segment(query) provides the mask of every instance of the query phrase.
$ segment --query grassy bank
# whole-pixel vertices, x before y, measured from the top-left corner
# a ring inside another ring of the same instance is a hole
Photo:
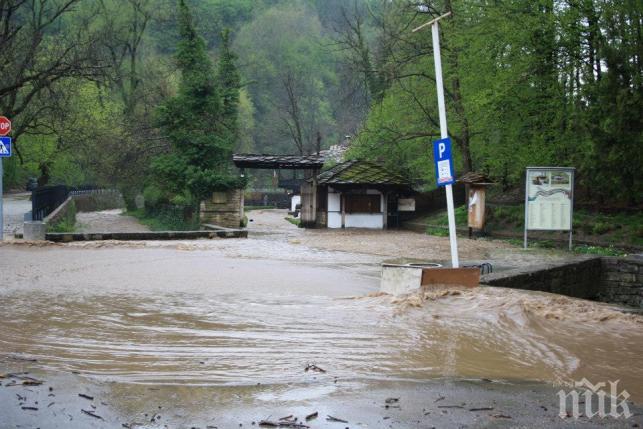
[[[579,253],[595,253],[606,254],[619,252],[618,247],[643,247],[643,215],[636,213],[605,214],[583,210],[579,210],[574,213],[573,221],[574,237],[577,241],[592,243],[576,246]],[[524,204],[514,206],[499,206],[487,207],[487,221],[486,230],[489,234],[500,233],[499,235],[514,235],[519,236],[523,233],[524,223]],[[448,219],[446,211],[439,211],[414,221],[424,223],[428,226],[426,232],[431,235],[448,236]],[[467,228],[467,206],[460,206],[455,209],[456,226],[460,228]],[[543,239],[534,237],[533,245],[543,247],[558,247],[554,239]],[[514,241],[522,243],[518,238]],[[550,234],[559,234],[554,231]]]
[[[134,217],[153,231],[179,231],[200,230],[200,223],[198,218],[193,220],[185,220],[182,207],[175,209],[161,209],[153,211],[143,209],[129,210],[123,214]]]
[[[71,199],[65,204],[68,204],[66,208],[63,216],[59,218],[58,222],[52,223],[47,225],[47,232],[54,233],[71,233],[75,231],[76,223],[76,217],[77,211],[75,203],[73,199]]]

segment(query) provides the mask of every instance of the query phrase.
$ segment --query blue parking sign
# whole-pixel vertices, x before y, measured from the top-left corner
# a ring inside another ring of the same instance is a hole
[[[455,183],[455,173],[453,163],[451,148],[451,138],[445,138],[433,142],[433,147],[435,167],[436,177],[436,182],[438,186],[446,186]]]
[[[11,152],[11,145],[12,139],[9,137],[0,137],[0,158],[3,157],[11,157],[12,153]]]

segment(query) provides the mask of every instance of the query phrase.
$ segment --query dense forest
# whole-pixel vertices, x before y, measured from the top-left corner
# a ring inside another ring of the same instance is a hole
[[[584,197],[599,203],[638,205],[643,204],[643,132],[642,55],[643,6],[639,0],[475,0],[422,2],[407,0],[0,0],[0,113],[12,119],[16,155],[5,163],[5,187],[22,188],[28,177],[37,177],[40,183],[93,184],[118,188],[130,196],[147,189],[147,196],[180,204],[193,202],[217,187],[241,186],[229,162],[232,152],[308,154],[350,140],[348,156],[378,160],[428,189],[434,186],[430,144],[439,134],[430,30],[411,33],[412,28],[448,11],[453,14],[440,25],[449,133],[456,144],[457,173],[473,170],[486,173],[507,189],[519,185],[527,165],[576,166],[578,187]]]

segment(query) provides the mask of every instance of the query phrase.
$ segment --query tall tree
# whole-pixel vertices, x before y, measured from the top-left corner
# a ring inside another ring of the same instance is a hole
[[[159,125],[172,146],[169,152],[154,161],[153,168],[166,190],[179,194],[187,191],[196,202],[203,200],[214,191],[240,186],[240,182],[231,172],[231,155],[235,142],[226,129],[224,106],[214,71],[214,67],[207,53],[204,41],[196,32],[190,11],[184,0],[180,0],[178,7],[180,38],[176,54],[177,65],[181,73],[181,79],[177,95],[164,103],[159,110]]]
[[[66,97],[58,84],[67,79],[99,79],[105,68],[99,55],[98,35],[90,29],[96,18],[96,13],[75,13],[81,0],[6,0],[0,2],[0,93],[0,112],[14,120],[13,136],[17,143],[23,134],[55,134],[52,121],[45,119],[64,114]],[[18,157],[22,160],[20,145],[16,143],[15,147]]]
[[[240,75],[235,63],[237,57],[231,49],[230,42],[230,29],[225,29],[221,35],[221,49],[218,64],[217,77],[222,99],[222,118],[227,131],[230,133],[230,138],[236,141],[239,133],[238,128],[239,105],[240,95]]]

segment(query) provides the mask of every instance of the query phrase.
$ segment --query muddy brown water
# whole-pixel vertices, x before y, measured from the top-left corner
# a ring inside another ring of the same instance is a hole
[[[280,385],[300,382],[320,374],[303,370],[311,361],[342,381],[418,381],[440,377],[530,380],[561,384],[586,377],[592,381],[620,380],[619,388],[627,389],[634,401],[643,402],[643,317],[624,313],[617,307],[535,292],[490,288],[396,299],[376,294],[379,287],[379,260],[368,256],[298,248],[294,254],[286,244],[252,240],[227,243],[222,241],[205,251],[196,243],[173,244],[163,248],[57,246],[42,248],[2,247],[0,302],[0,356],[37,359],[36,366],[45,371],[79,372],[96,380],[148,385],[221,386]],[[317,394],[334,391],[330,380]]]

